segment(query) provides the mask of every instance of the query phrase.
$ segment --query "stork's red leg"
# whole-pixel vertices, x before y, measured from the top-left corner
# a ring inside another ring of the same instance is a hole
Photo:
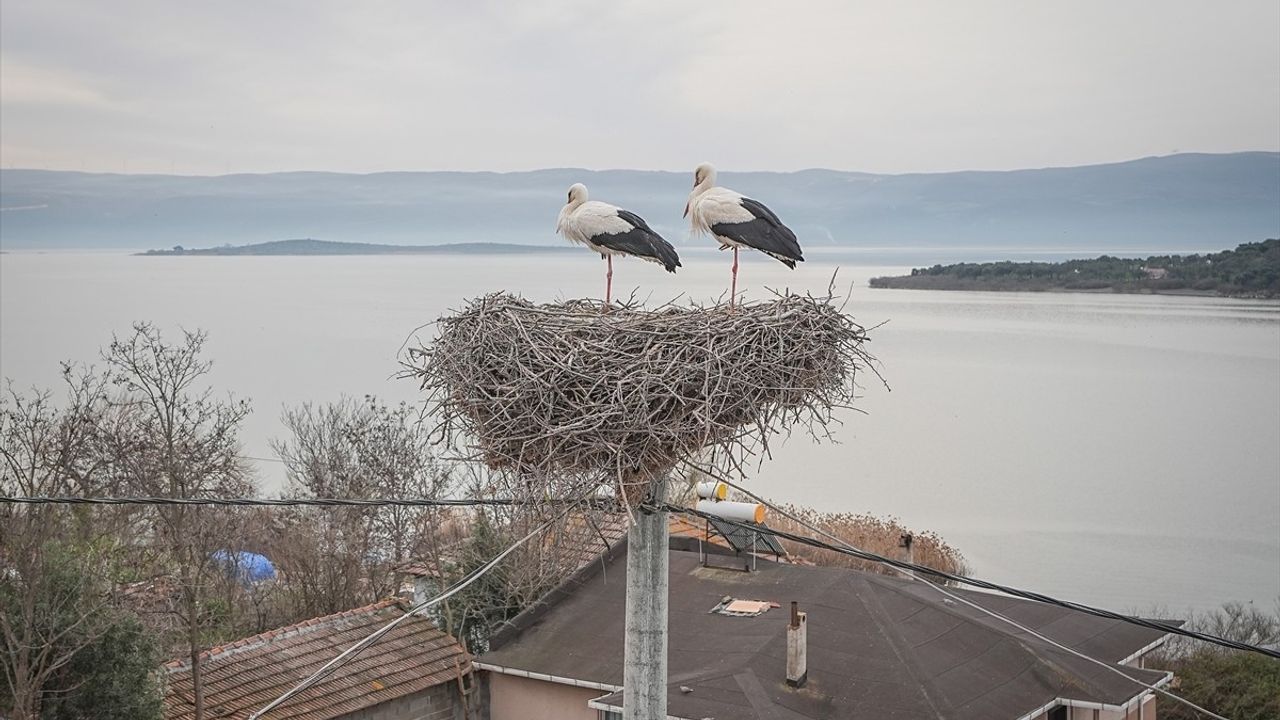
[[[611,301],[611,285],[613,273],[612,264],[612,256],[607,254],[607,272],[606,277],[607,281],[606,290],[606,307],[610,305]]]
[[[736,281],[738,269],[738,256],[739,248],[735,245],[733,249],[734,259],[732,267],[732,275],[731,292],[729,306],[733,307],[736,296]]]

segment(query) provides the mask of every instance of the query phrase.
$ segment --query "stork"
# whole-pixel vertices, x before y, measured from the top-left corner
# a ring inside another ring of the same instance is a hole
[[[631,212],[601,201],[589,201],[587,188],[580,182],[569,187],[567,203],[559,212],[556,232],[571,242],[583,244],[607,260],[605,307],[611,302],[612,260],[613,255],[628,255],[659,264],[672,273],[681,265],[678,255],[673,246],[652,230],[642,218]]]
[[[716,170],[710,163],[703,163],[696,168],[693,187],[684,214],[689,217],[695,233],[710,233],[720,244],[722,250],[732,248],[734,256],[730,302],[732,308],[736,294],[736,282],[738,267],[738,252],[741,247],[754,248],[778,260],[794,270],[796,263],[804,260],[795,233],[783,224],[771,210],[760,202],[723,187],[716,186]]]

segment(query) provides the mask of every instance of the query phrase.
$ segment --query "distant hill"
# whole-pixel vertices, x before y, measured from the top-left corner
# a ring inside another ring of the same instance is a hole
[[[145,248],[257,243],[283,238],[318,237],[333,241],[409,245],[485,242],[555,246],[554,220],[570,183],[586,182],[594,198],[621,204],[638,213],[676,245],[689,243],[687,225],[680,215],[692,182],[691,173],[559,169],[512,173],[466,172],[391,172],[364,175],[306,172],[206,177],[96,174],[16,169],[0,171],[0,246],[7,248]],[[1039,248],[1187,250],[1224,247],[1280,233],[1280,153],[1253,152],[1220,155],[1182,154],[1106,165],[991,172],[886,175],[820,170],[785,173],[722,173],[722,183],[764,200],[795,228],[805,246]]]
[[[872,288],[997,291],[1050,291],[1197,294],[1255,298],[1280,298],[1280,239],[1269,239],[1262,242],[1242,244],[1234,250],[1205,254],[1151,256],[1144,259],[1128,259],[1109,256],[1055,263],[1029,262],[964,263],[913,269],[909,276],[871,278]]]
[[[518,254],[574,252],[574,248],[567,246],[541,246],[504,243],[461,243],[438,245],[397,245],[325,241],[313,239],[293,239],[237,246],[228,245],[206,248],[186,248],[178,245],[170,249],[153,249],[137,254],[145,256],[323,256],[346,255],[411,255],[434,254]]]

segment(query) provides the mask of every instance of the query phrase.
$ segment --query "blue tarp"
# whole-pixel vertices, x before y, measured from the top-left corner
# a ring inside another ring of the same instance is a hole
[[[211,554],[212,559],[221,564],[230,572],[237,574],[246,582],[255,582],[274,578],[276,573],[273,565],[267,557],[256,553],[240,551],[218,550]]]

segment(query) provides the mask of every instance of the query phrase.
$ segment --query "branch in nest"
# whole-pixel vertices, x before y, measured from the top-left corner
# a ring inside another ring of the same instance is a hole
[[[583,299],[541,306],[505,293],[477,298],[456,314],[439,319],[439,335],[431,345],[409,351],[405,374],[418,379],[442,437],[453,447],[466,446],[493,468],[512,472],[534,484],[554,479],[584,488],[604,483],[617,484],[626,499],[640,499],[652,479],[708,448],[717,467],[740,476],[747,458],[768,455],[771,436],[801,428],[817,439],[829,439],[836,409],[853,407],[858,372],[875,368],[875,360],[864,349],[868,334],[828,298],[783,294],[769,301],[736,306],[682,307],[668,304],[649,311],[630,303],[604,312],[600,303]]]

